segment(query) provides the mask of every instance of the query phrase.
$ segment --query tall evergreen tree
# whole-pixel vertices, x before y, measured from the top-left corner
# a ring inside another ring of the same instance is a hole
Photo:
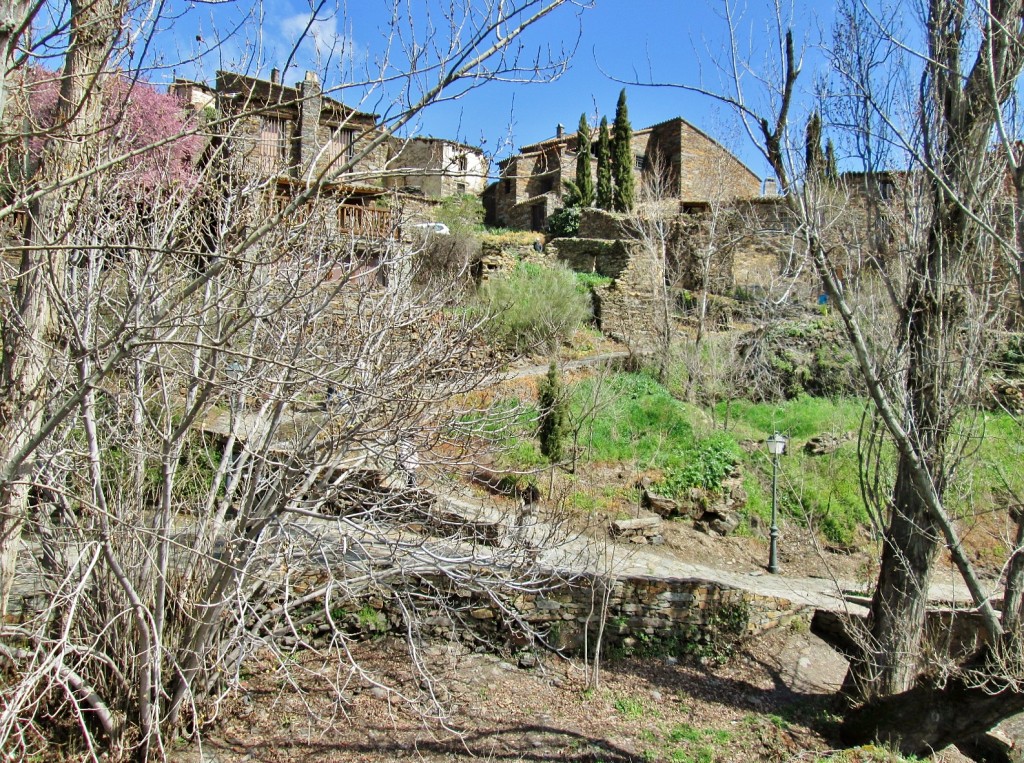
[[[831,138],[826,141],[825,160],[825,178],[834,184],[838,181],[839,177],[837,162],[834,145]]]
[[[616,110],[614,126],[612,172],[615,185],[614,192],[614,210],[621,212],[630,212],[635,204],[636,189],[632,143],[632,130],[629,120],[626,99],[626,92],[624,88],[620,93]]]
[[[806,174],[808,178],[821,179],[825,171],[825,159],[821,145],[821,137],[822,129],[820,115],[814,111],[807,122],[805,133],[805,152]]]
[[[539,430],[538,434],[542,453],[553,464],[560,462],[564,456],[565,442],[568,431],[568,402],[564,393],[560,375],[556,362],[552,360],[547,374],[538,386]]]
[[[590,154],[591,150],[591,136],[589,124],[585,114],[581,114],[577,134],[576,186],[579,194],[579,207],[590,207],[594,202],[594,184],[591,172]]]
[[[611,163],[611,144],[607,117],[603,117],[600,126],[596,159],[597,169],[596,198],[596,206],[601,209],[611,210],[613,203],[613,187]]]

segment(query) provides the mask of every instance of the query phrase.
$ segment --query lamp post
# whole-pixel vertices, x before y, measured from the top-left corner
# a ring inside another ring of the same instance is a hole
[[[778,574],[778,558],[777,560],[779,530],[777,522],[777,480],[779,456],[784,454],[788,438],[776,432],[766,440],[769,452],[772,456],[773,467],[772,478],[772,509],[770,535],[770,548],[768,570],[770,574]]]

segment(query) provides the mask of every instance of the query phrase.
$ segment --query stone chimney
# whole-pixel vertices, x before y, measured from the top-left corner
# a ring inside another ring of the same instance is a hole
[[[317,135],[322,107],[322,91],[318,77],[313,71],[307,71],[304,79],[298,86],[299,95],[297,132],[299,148],[298,164],[302,173],[310,176],[314,175],[314,168],[312,164],[319,151]]]
[[[556,129],[556,138],[560,139],[564,137],[565,129],[564,125],[558,122]]]
[[[763,185],[763,197],[774,197],[778,196],[778,191],[777,180],[774,178],[765,178]]]
[[[275,85],[280,84],[280,70],[276,68],[272,68],[270,74],[270,82]]]

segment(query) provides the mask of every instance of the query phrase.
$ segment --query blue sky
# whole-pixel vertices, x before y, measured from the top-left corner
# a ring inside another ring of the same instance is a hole
[[[461,140],[479,146],[501,159],[515,147],[552,137],[559,122],[573,132],[582,112],[595,121],[602,115],[612,116],[622,81],[671,81],[720,87],[714,61],[723,57],[726,41],[719,0],[596,0],[591,8],[564,7],[532,29],[523,39],[526,50],[576,48],[569,69],[556,82],[541,84],[488,83],[452,102],[436,104],[409,128],[411,132]],[[271,67],[292,63],[284,78],[289,83],[300,79],[306,67],[322,70],[326,88],[361,79],[363,68],[379,72],[392,3],[387,0],[354,0],[340,6],[324,4],[310,26],[311,2],[282,0],[261,6],[179,3],[189,12],[166,31],[160,47],[168,59],[190,47],[198,34],[206,48],[217,38],[225,41],[194,64],[179,65],[173,70],[179,75],[210,79],[217,68],[238,68],[267,75]],[[769,174],[766,165],[739,127],[732,110],[704,97],[676,89],[629,86],[627,90],[631,122],[636,129],[680,115],[731,148],[759,175]],[[429,36],[423,34],[428,18],[438,25],[439,0],[407,0],[413,16],[398,21],[406,40],[414,27],[418,43],[429,44],[448,38],[442,31]],[[830,3],[822,11],[799,7],[795,15],[802,37],[813,44],[829,26]],[[746,10],[739,24],[745,47],[759,48],[769,29],[764,9]],[[361,93],[349,89],[339,97],[349,104],[387,115],[397,91],[395,83],[359,102]],[[309,25],[311,34],[295,51],[291,44]],[[227,34],[248,13],[250,22]],[[401,70],[403,60],[392,59],[395,72]],[[171,39],[178,48],[173,54],[167,46]]]

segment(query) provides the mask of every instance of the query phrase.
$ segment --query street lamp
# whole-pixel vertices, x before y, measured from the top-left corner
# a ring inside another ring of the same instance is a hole
[[[779,529],[777,522],[777,479],[779,456],[785,453],[788,438],[777,432],[766,439],[767,446],[773,462],[772,485],[772,509],[770,535],[770,549],[768,571],[772,574],[778,574],[778,561],[777,557]]]

